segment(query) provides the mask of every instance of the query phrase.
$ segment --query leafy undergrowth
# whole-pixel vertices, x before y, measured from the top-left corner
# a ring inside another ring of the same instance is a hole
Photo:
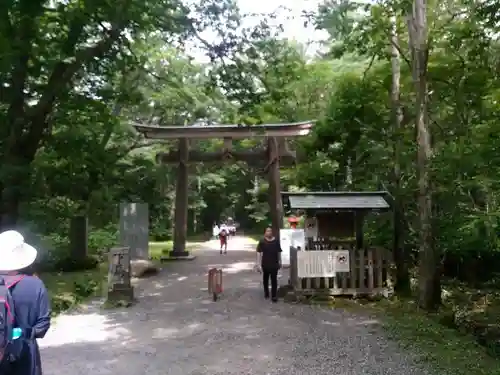
[[[454,328],[446,327],[440,321],[442,314],[426,314],[418,310],[413,301],[396,301],[384,301],[380,303],[378,308],[386,317],[385,321],[389,334],[400,341],[402,345],[410,349],[414,349],[420,360],[432,364],[439,374],[454,375],[500,375],[500,360],[491,356],[485,348],[479,345],[473,336],[466,334],[462,334]]]
[[[48,290],[51,300],[52,314],[55,316],[79,304],[90,297],[102,295],[104,289],[106,285],[107,267],[105,263],[94,269],[82,271],[68,272],[57,272],[41,273],[39,276],[44,282]]]
[[[448,301],[441,312],[434,314],[428,314],[419,309],[414,300],[393,298],[376,301],[341,299],[336,299],[328,304],[335,307],[372,313],[380,318],[387,330],[389,336],[397,341],[406,349],[415,354],[417,360],[430,364],[432,368],[436,370],[436,375],[500,375],[500,358],[495,357],[493,352],[489,347],[480,345],[476,337],[467,329],[460,330],[443,324],[443,319],[449,315],[450,306]],[[496,316],[495,323],[499,324],[500,311],[499,309]],[[466,310],[465,305],[461,305],[460,311]],[[474,314],[467,315],[472,322]],[[491,310],[489,314],[495,313]],[[458,310],[458,305],[454,307]]]
[[[449,327],[456,329],[464,334],[470,334],[474,336],[479,344],[483,345],[492,356],[500,358],[500,289],[490,288],[475,289],[461,283],[451,282],[446,284],[443,290],[443,299],[444,305],[442,310],[439,315],[439,322]]]

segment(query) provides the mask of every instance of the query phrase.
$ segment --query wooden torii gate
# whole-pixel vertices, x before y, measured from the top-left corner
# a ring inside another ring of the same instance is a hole
[[[296,159],[296,151],[290,150],[286,138],[308,135],[314,125],[314,121],[281,124],[245,125],[203,125],[181,126],[155,126],[134,124],[135,129],[149,139],[178,140],[178,150],[155,155],[158,163],[178,163],[178,177],[176,187],[173,250],[170,256],[180,258],[189,256],[186,246],[188,210],[188,164],[199,162],[223,162],[229,160],[242,161],[254,167],[259,162],[264,165],[263,172],[267,173],[269,185],[269,203],[273,229],[278,233],[282,220],[283,214],[280,191],[280,165],[293,165]],[[224,143],[222,149],[216,152],[205,152],[190,148],[190,140],[196,139],[223,139]],[[232,144],[235,139],[259,138],[266,138],[266,145],[255,150],[247,151],[241,151],[233,150]]]

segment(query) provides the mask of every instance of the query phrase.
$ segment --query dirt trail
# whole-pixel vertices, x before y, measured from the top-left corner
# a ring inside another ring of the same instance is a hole
[[[253,271],[255,242],[243,237],[234,237],[230,243],[228,255],[220,255],[216,241],[209,241],[204,248],[196,252],[197,257],[194,261],[168,264],[158,276],[140,281],[137,291],[140,302],[131,308],[102,312],[96,305],[91,305],[83,312],[68,314],[59,317],[46,338],[40,341],[45,375],[89,374],[120,375],[156,374],[161,375],[210,375],[235,374],[267,375],[271,374],[302,375],[426,375],[431,374],[413,363],[408,353],[401,352],[396,344],[389,342],[384,336],[377,321],[338,310],[329,310],[311,306],[280,303],[273,304],[263,299],[260,284],[260,275]],[[211,302],[206,289],[206,271],[213,266],[223,267],[225,293],[219,302]]]

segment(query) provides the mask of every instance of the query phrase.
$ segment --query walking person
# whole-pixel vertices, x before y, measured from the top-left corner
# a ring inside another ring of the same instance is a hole
[[[219,239],[220,237],[220,254],[223,254],[223,250],[224,250],[224,254],[227,254],[227,245],[229,233],[227,226],[224,224],[222,224],[220,228]]]
[[[216,239],[218,238],[220,231],[219,227],[215,222],[212,229],[213,238]]]
[[[279,240],[274,235],[272,228],[268,227],[265,231],[264,238],[260,240],[257,246],[257,265],[261,267],[263,278],[264,295],[266,299],[269,299],[269,279],[271,282],[271,299],[274,303],[278,301],[277,294],[278,282],[277,278],[278,272],[282,265],[281,256],[282,251]]]
[[[23,236],[15,231],[7,231],[0,234],[0,375],[42,375],[40,351],[36,339],[44,337],[50,326],[50,304],[47,291],[42,281],[34,275],[31,267],[37,256],[37,250],[23,241]]]

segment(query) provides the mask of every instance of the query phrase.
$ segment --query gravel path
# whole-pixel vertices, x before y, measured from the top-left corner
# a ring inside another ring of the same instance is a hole
[[[140,302],[132,308],[101,312],[94,304],[82,312],[60,316],[45,339],[40,341],[45,375],[137,375],[141,374],[162,375],[251,375],[292,374],[303,375],[429,375],[430,373],[412,363],[409,355],[401,352],[396,345],[385,340],[377,321],[338,310],[330,310],[305,305],[273,304],[262,298],[259,275],[251,270],[254,259],[253,246],[244,239],[235,238],[230,244],[228,254],[220,256],[214,241],[198,252],[195,261],[168,264],[158,276],[140,281],[136,291]],[[210,300],[206,288],[206,270],[215,265],[224,267],[224,297],[215,303]]]

